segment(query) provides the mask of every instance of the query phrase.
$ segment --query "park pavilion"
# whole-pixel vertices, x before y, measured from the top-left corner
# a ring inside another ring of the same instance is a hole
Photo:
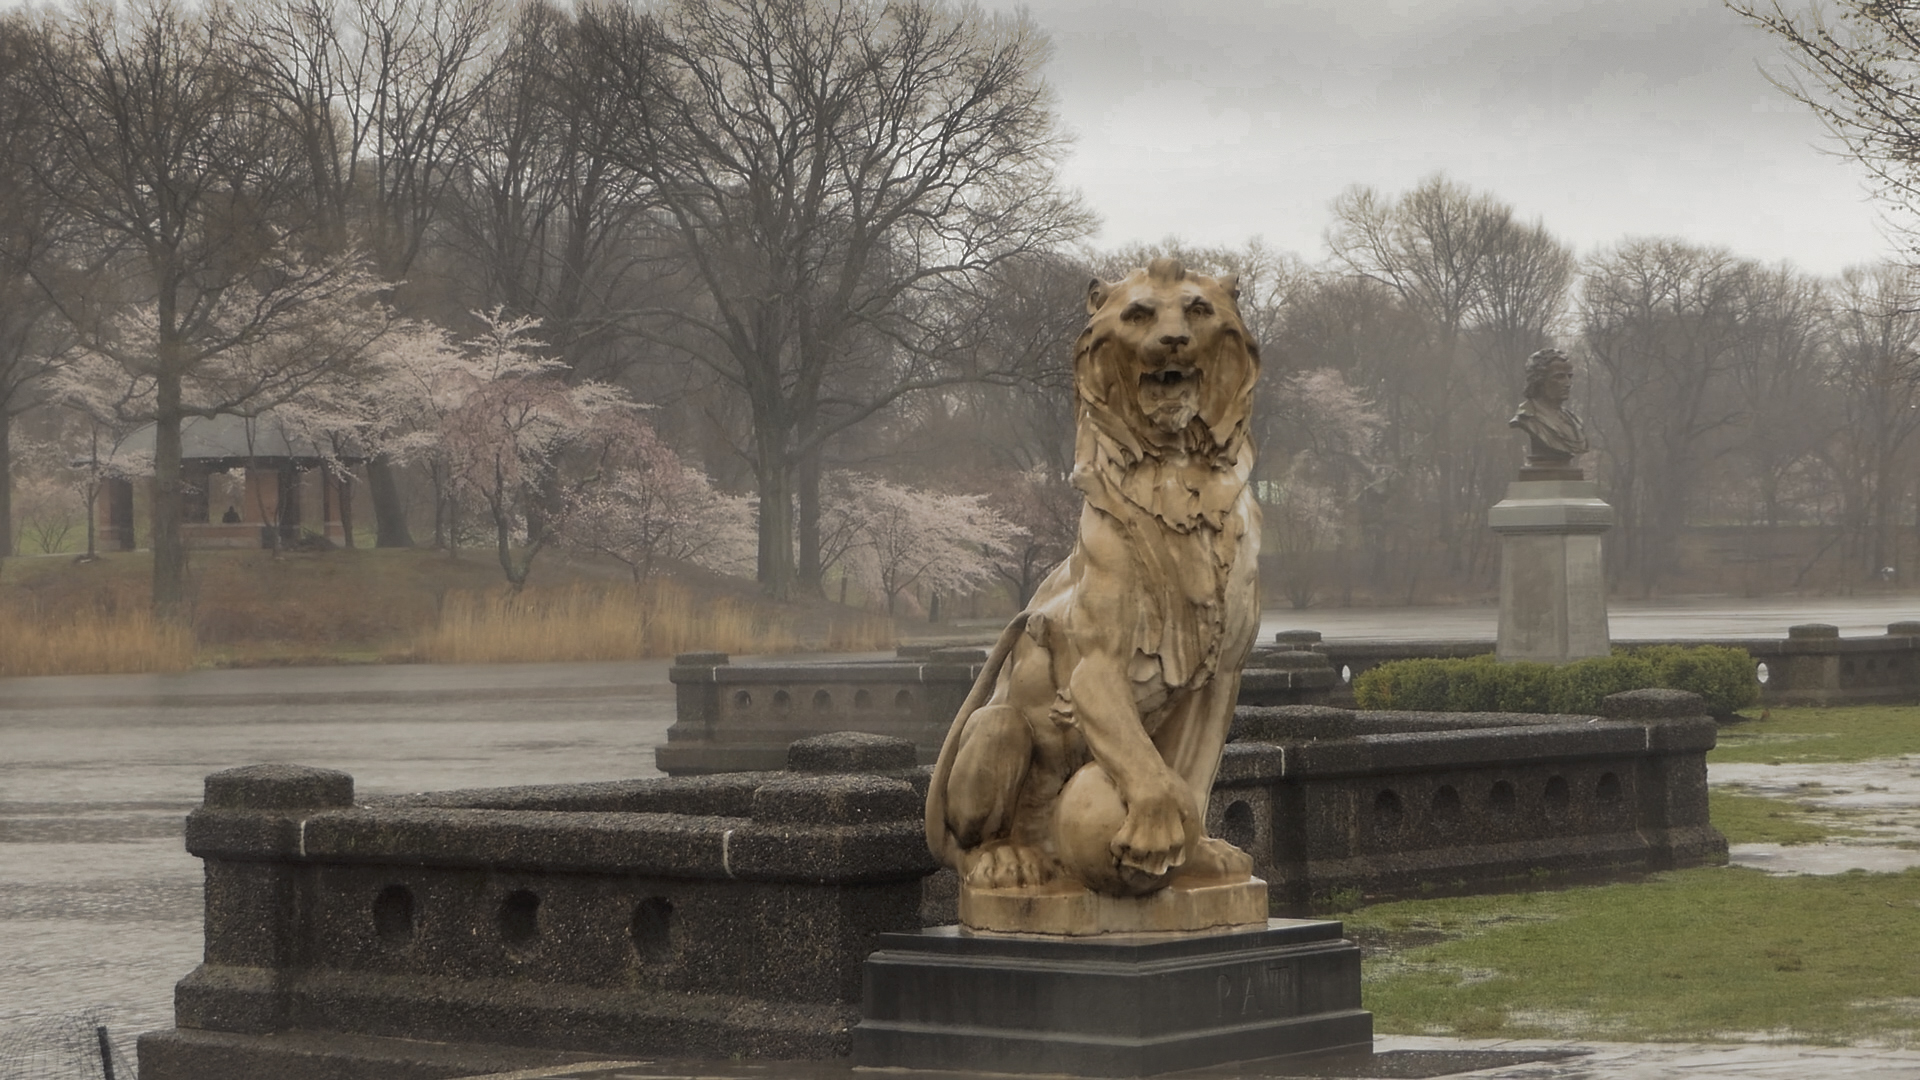
[[[190,548],[272,547],[276,530],[281,545],[351,545],[354,493],[353,470],[366,460],[356,447],[332,445],[289,433],[271,413],[255,417],[229,416],[187,418],[182,424],[183,542]],[[131,551],[135,545],[136,493],[144,504],[152,483],[150,463],[145,476],[104,476],[94,505],[101,548]],[[115,448],[114,459],[151,462],[155,442],[152,424],[135,431]]]

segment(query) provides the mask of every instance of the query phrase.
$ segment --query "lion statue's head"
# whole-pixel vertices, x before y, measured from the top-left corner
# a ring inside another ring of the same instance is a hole
[[[1254,384],[1258,374],[1258,351],[1238,311],[1236,278],[1218,279],[1186,270],[1177,258],[1160,258],[1116,282],[1092,281],[1087,295],[1088,322],[1076,342],[1074,376],[1081,414],[1131,458],[1160,457],[1172,452],[1235,456],[1234,447],[1245,439]]]

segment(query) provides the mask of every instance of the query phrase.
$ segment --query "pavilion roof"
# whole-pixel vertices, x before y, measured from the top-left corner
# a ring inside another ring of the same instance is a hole
[[[358,461],[366,456],[362,448],[349,442],[338,451],[303,436],[290,435],[277,417],[269,412],[253,417],[224,415],[211,418],[190,417],[181,422],[182,460],[231,460],[252,458],[258,461],[344,459]],[[121,453],[153,454],[155,442],[155,425],[149,424],[136,430],[118,445]]]

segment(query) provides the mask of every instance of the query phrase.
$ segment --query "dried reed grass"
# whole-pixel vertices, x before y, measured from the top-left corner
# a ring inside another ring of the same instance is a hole
[[[825,649],[830,652],[867,652],[891,649],[896,645],[896,625],[892,618],[881,615],[863,613],[833,619],[827,626]]]
[[[109,674],[188,670],[194,662],[194,641],[191,631],[183,626],[156,621],[146,609],[138,608],[113,611],[84,610],[66,615],[0,609],[0,676]]]
[[[443,601],[438,625],[416,637],[412,658],[422,661],[452,663],[547,662],[637,659],[697,650],[749,653],[792,651],[797,645],[789,616],[727,598],[703,599],[684,587],[667,581],[636,585],[528,589],[518,594],[450,592]]]

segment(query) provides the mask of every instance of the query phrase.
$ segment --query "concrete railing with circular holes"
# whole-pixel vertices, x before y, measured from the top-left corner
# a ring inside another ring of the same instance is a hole
[[[386,1077],[470,1075],[408,1059],[402,1041],[517,1048],[514,1068],[561,1063],[555,1052],[640,1056],[819,1058],[848,1054],[861,991],[861,967],[878,934],[921,927],[922,879],[934,871],[921,822],[926,777],[907,741],[851,733],[798,742],[786,771],[450,792],[357,801],[348,774],[294,766],[251,766],[208,776],[205,800],[187,821],[187,846],[205,865],[205,960],[176,987],[176,1030],[142,1037],[140,1074],[150,1080],[299,1077],[329,1061],[316,1075]],[[398,1056],[384,1065],[360,1064],[343,1040],[370,1040]]]

